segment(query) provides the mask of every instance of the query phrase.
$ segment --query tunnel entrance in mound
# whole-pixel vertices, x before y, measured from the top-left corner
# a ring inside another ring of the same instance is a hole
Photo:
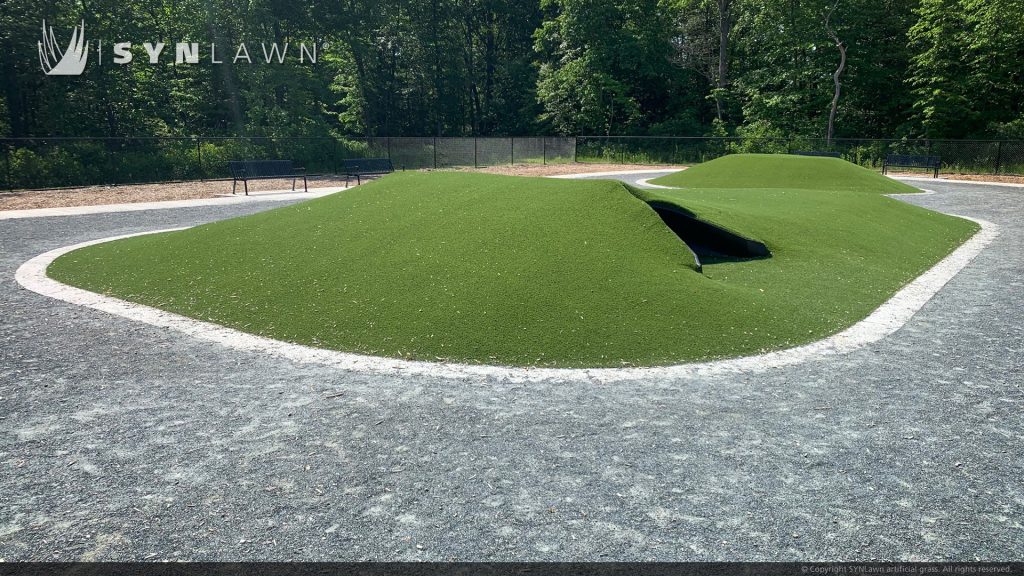
[[[650,202],[649,204],[664,222],[689,248],[696,258],[698,271],[705,265],[726,262],[765,258],[771,257],[771,253],[763,243],[743,237],[723,228],[699,219],[696,215],[678,206],[659,202]]]

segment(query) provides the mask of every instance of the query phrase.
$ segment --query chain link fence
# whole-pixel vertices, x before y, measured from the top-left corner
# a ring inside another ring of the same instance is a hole
[[[390,158],[398,170],[528,164],[591,162],[622,164],[695,164],[727,154],[747,152],[788,153],[799,151],[837,151],[844,159],[871,168],[880,168],[887,154],[939,155],[942,159],[942,173],[1024,175],[1024,141],[910,140],[836,139],[829,145],[824,139],[766,139],[701,137],[444,137],[310,138],[227,137],[25,138],[0,140],[2,190],[36,189],[175,181],[228,179],[227,161],[243,159],[291,159],[312,174],[337,174],[341,159],[375,157]]]
[[[444,137],[339,138],[200,137],[70,138],[39,138],[1,139],[3,189],[11,190],[217,179],[230,178],[227,161],[242,159],[291,159],[312,174],[336,174],[342,159],[376,157],[390,158],[398,170],[525,164],[568,163],[575,159],[575,137],[448,138]]]
[[[835,152],[848,161],[870,168],[880,168],[888,154],[932,155],[941,157],[941,174],[1024,175],[1024,141],[933,140],[833,139],[830,145],[825,139],[794,138],[786,139],[764,138],[646,137],[589,137],[577,137],[578,161],[629,164],[692,164],[707,161],[726,154],[739,153]]]

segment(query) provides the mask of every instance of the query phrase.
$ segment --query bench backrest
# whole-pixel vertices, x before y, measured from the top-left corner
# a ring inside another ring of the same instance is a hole
[[[353,175],[358,174],[380,174],[389,173],[394,171],[393,165],[391,160],[386,158],[358,158],[356,159],[346,159],[342,160],[342,168],[344,173]]]
[[[825,151],[794,151],[790,154],[805,156],[826,157],[841,158],[841,154],[839,152]]]
[[[293,161],[289,160],[244,160],[242,161],[229,161],[228,166],[234,178],[258,178],[278,176],[291,176],[295,175],[295,170]]]
[[[886,158],[886,164],[894,166],[907,167],[940,168],[941,158],[938,156],[906,155],[902,154],[889,154]]]

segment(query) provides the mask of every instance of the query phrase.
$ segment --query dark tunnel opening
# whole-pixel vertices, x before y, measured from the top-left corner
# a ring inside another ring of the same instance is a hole
[[[723,228],[697,218],[694,214],[674,205],[658,202],[650,202],[649,204],[664,222],[692,251],[697,260],[698,271],[706,264],[766,258],[772,255],[763,243],[743,237]]]

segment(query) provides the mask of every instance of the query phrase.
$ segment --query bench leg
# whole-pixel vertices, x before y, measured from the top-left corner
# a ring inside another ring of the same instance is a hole
[[[357,185],[361,185],[361,175],[358,175],[357,173]]]
[[[292,191],[295,191],[296,178],[293,178]]]
[[[304,184],[304,190],[307,194],[308,192],[308,185],[306,176],[303,176]]]
[[[244,189],[245,191],[245,195],[248,196],[247,181],[248,180],[243,180]]]
[[[232,192],[233,196],[236,192],[237,180],[233,180],[233,185]]]

